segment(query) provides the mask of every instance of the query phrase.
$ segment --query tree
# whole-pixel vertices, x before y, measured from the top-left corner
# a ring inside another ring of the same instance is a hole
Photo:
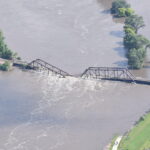
[[[121,8],[130,8],[130,5],[124,0],[115,0],[112,4],[111,13],[113,14],[117,14],[118,13],[118,9]]]
[[[11,60],[12,59],[16,56],[15,53],[12,52],[7,46],[4,41],[5,38],[4,37],[2,32],[0,30],[0,57],[2,58]]]
[[[127,50],[134,48],[135,48],[135,42],[136,44],[135,35],[133,34],[126,34],[124,38],[124,44],[125,48],[129,49]]]
[[[146,50],[143,48],[136,49],[134,48],[135,49],[130,49],[129,53],[128,54],[128,63],[131,68],[136,69],[141,69],[139,68],[143,67],[144,61],[146,54]]]
[[[126,34],[124,38],[124,44],[127,49],[137,48],[136,49],[142,48],[146,48],[150,43],[150,41],[146,38],[144,36],[135,34],[131,32],[127,34]]]
[[[132,15],[126,18],[125,20],[125,24],[128,25],[132,26],[136,31],[136,33],[137,33],[139,29],[145,26],[144,22],[143,17],[139,16],[134,14],[135,15]]]

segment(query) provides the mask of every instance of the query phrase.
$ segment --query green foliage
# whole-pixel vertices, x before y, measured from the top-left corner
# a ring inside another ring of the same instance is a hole
[[[145,26],[143,19],[144,18],[140,16],[133,14],[135,15],[132,15],[126,18],[125,20],[125,24],[128,25],[132,26],[136,31],[136,32],[141,28]]]
[[[0,70],[4,71],[8,71],[10,68],[10,64],[7,60],[5,63],[0,65]]]
[[[119,8],[117,12],[117,16],[120,17],[125,17],[126,15],[126,8]]]
[[[116,17],[128,17],[134,14],[134,10],[130,8],[119,8],[116,15],[118,16]]]
[[[1,55],[2,58],[10,60],[13,59],[13,52],[11,50],[7,49],[2,52],[2,57]]]
[[[124,38],[124,44],[127,49],[137,48],[136,49],[142,48],[146,48],[148,44],[149,46],[150,42],[147,38],[143,37],[145,36],[135,34],[132,30],[128,30],[125,32],[129,32],[131,33],[127,33]]]
[[[127,26],[125,26],[124,29],[125,35],[133,35],[133,37],[136,33],[136,30],[135,32],[134,28]]]
[[[134,14],[134,10],[131,8],[126,8],[125,14],[127,18],[128,17]]]
[[[141,35],[137,35],[134,30],[130,28],[126,28],[125,30],[124,45],[127,48],[128,52],[127,50],[128,63],[131,68],[136,69],[141,69],[139,68],[143,67],[144,60],[146,56],[146,50],[148,46],[149,48],[150,44],[150,41],[148,39]]]
[[[14,58],[16,56],[15,53],[12,52],[7,46],[4,41],[4,37],[1,31],[0,32],[0,57],[6,59],[10,60]]]
[[[112,4],[111,13],[114,14],[118,14],[119,7],[120,8],[130,8],[130,5],[124,0],[115,0]]]
[[[125,23],[124,30],[125,34],[124,39],[124,45],[127,50],[128,63],[130,67],[131,67],[134,69],[140,69],[143,65],[144,60],[146,56],[146,51],[150,46],[150,41],[146,38],[144,36],[140,35],[137,34],[138,30],[144,26],[145,26],[143,19],[144,18],[135,14],[134,15],[134,11],[130,6],[125,0],[115,0],[112,4],[111,13],[116,15],[118,17],[125,17]]]
[[[146,50],[143,48],[136,49],[134,48],[135,49],[130,49],[128,53],[128,57],[129,59],[128,63],[131,68],[136,69],[141,69],[139,68],[143,67],[144,60],[146,55]]]
[[[134,34],[132,35],[136,34],[136,30],[131,26],[130,25],[126,25],[125,24],[124,29],[125,34]]]

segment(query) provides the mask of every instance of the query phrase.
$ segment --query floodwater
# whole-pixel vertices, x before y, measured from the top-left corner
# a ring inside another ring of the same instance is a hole
[[[101,81],[99,82],[74,78],[59,78],[41,73],[30,72],[14,69],[12,72],[0,73],[0,150],[80,150],[103,150],[115,134],[122,134],[132,127],[135,121],[150,108],[150,99],[149,86],[122,83],[118,82]],[[123,24],[113,19],[108,10],[110,5],[110,1],[102,0],[82,0],[78,1],[72,0],[50,0],[22,0],[0,1],[0,27],[6,36],[6,40],[11,49],[16,51],[26,60],[30,61],[36,58],[41,58],[73,74],[79,74],[86,68],[90,66],[126,66],[127,62],[124,56],[125,53],[122,44],[122,30]],[[140,77],[148,77],[148,67],[145,71],[136,74]],[[141,2],[140,6],[149,11],[148,6]],[[137,12],[139,8],[136,4],[136,0],[133,0],[133,4]],[[143,14],[146,19],[148,13]],[[147,31],[140,31],[145,34]],[[150,34],[145,35],[150,37]],[[145,0],[145,3],[149,2]],[[144,30],[148,30],[148,27]]]

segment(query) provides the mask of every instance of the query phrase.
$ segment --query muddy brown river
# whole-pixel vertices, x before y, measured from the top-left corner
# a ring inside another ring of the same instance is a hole
[[[117,82],[86,80],[70,77],[61,79],[54,76],[36,72],[22,71],[17,68],[10,72],[0,72],[0,150],[94,150],[103,150],[115,134],[123,134],[133,126],[134,122],[150,108],[150,86],[123,83]],[[122,20],[114,20],[108,10],[111,4],[110,0],[79,0],[81,1],[73,0],[21,0],[4,0],[0,0],[0,27],[4,34],[9,47],[19,53],[24,60],[30,61],[36,58],[41,58],[52,64],[57,66],[72,74],[78,74],[83,72],[86,67],[93,66],[112,66],[127,67],[127,61],[122,43],[123,32],[123,27]],[[149,0],[144,0],[140,2],[137,0],[129,0],[133,7],[138,13],[144,17],[147,26],[139,32],[150,38],[149,27],[150,23],[149,8]],[[137,77],[150,79],[149,62],[149,51],[145,68],[140,71],[133,72]]]

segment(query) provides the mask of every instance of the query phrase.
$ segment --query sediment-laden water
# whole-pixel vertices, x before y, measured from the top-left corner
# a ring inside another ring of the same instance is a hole
[[[128,84],[117,82],[99,82],[74,78],[58,78],[53,76],[40,73],[30,72],[26,72],[16,69],[11,72],[4,73],[0,72],[0,150],[70,150],[103,150],[115,133],[122,134],[127,131],[142,114],[150,108],[149,93],[150,87],[142,85]],[[50,0],[52,1],[44,0],[43,1],[37,0],[14,0],[10,1],[0,1],[0,27],[4,32],[8,45],[15,50],[26,60],[30,61],[36,58],[41,58],[73,74],[80,74],[86,67],[93,66],[126,66],[127,62],[124,56],[125,53],[122,45],[123,27],[123,23],[115,23],[120,21],[116,20],[114,21],[108,11],[110,5],[109,1],[84,0],[78,1],[72,0],[68,1]],[[142,74],[138,71],[137,76],[142,77],[149,77],[147,67]],[[132,1],[135,9],[140,13],[139,7],[136,4],[136,0]],[[146,0],[139,6],[146,9],[144,3],[148,3]],[[149,20],[147,14],[149,13],[141,14]],[[148,26],[142,31],[145,35]],[[148,33],[146,36],[150,36]]]

